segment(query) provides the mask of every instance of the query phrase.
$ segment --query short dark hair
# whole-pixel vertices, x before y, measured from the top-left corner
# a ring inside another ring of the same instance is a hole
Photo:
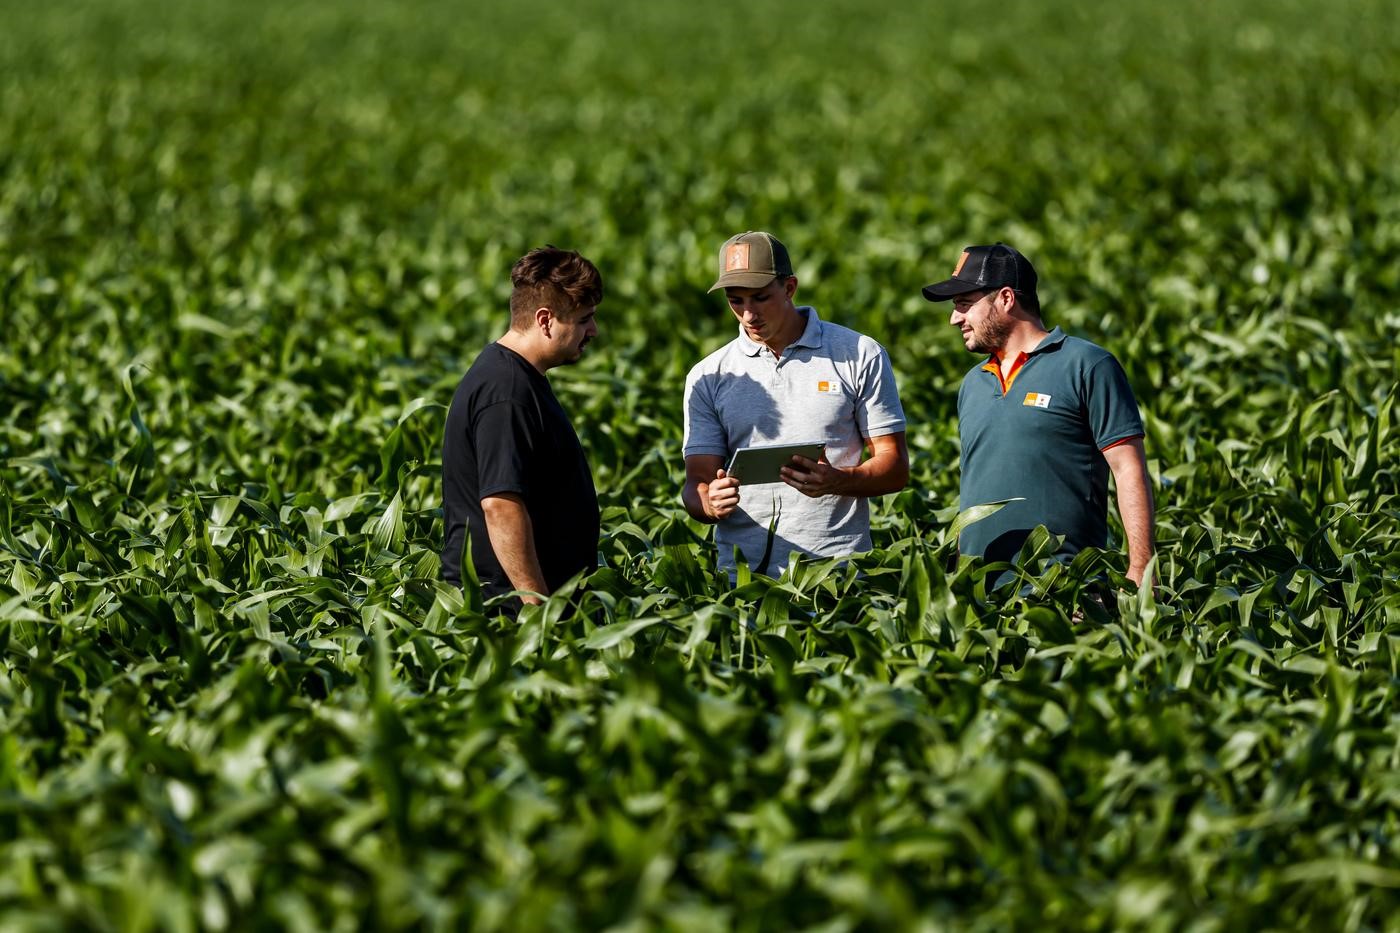
[[[1036,291],[1032,290],[1025,291],[1013,289],[1017,299],[1017,303],[1036,315],[1041,316],[1041,310],[1040,305]]]
[[[533,313],[538,307],[548,307],[559,316],[571,315],[580,308],[597,306],[603,299],[602,277],[595,265],[576,251],[547,246],[529,251],[514,264],[511,271],[512,291],[510,301],[512,327],[519,330],[527,329]]]

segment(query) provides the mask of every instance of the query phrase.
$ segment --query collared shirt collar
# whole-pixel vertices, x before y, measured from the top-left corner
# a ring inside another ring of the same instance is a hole
[[[1023,352],[1013,366],[1022,365],[1023,361],[1041,352],[1049,349],[1062,343],[1067,336],[1060,327],[1056,326],[1032,349],[1028,352]],[[987,363],[1001,364],[1001,355],[994,350],[989,356]]]
[[[1055,326],[1047,335],[1028,355],[1032,355],[1049,349],[1062,343],[1067,336],[1059,326]]]
[[[1013,362],[1009,374],[1003,375],[1000,354],[993,351],[987,360],[981,368],[997,377],[1003,395],[1007,394],[1019,373],[1032,356],[1058,345],[1063,342],[1066,336],[1058,325],[1029,352],[1021,352]]]
[[[822,347],[822,322],[815,308],[810,306],[798,306],[797,311],[805,317],[806,323],[802,333],[783,351],[799,348],[815,349]],[[766,346],[751,339],[740,325],[739,330],[740,346],[745,354],[755,358]]]

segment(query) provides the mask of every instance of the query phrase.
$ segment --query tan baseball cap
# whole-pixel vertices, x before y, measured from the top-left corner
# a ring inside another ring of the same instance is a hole
[[[719,277],[709,291],[732,286],[751,288],[759,288],[769,283],[776,277],[788,277],[794,275],[786,247],[768,232],[749,231],[732,237],[720,247],[718,259]]]

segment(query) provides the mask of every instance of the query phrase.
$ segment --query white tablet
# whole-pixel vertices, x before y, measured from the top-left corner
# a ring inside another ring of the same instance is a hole
[[[807,443],[754,446],[741,448],[734,453],[725,469],[726,474],[737,477],[742,484],[751,485],[783,482],[779,472],[782,467],[791,465],[792,456],[801,456],[816,461],[824,450],[824,442],[809,442]]]

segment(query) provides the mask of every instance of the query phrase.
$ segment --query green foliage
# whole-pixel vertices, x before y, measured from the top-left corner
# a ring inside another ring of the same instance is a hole
[[[660,4],[211,3],[6,4],[0,59],[0,296],[0,916],[15,929],[659,928],[1385,928],[1400,911],[1400,751],[1395,710],[1400,673],[1396,378],[1400,22],[1381,1],[1002,4],[993,12],[948,4],[760,1],[735,10]],[[733,587],[713,569],[713,540],[679,508],[681,383],[688,366],[733,333],[725,308],[705,294],[719,242],[743,228],[773,229],[791,247],[805,300],[889,347],[909,417],[914,482],[875,507],[876,550],[846,566],[810,562]],[[956,558],[956,384],[973,360],[917,287],[945,275],[961,246],[1013,241],[1037,261],[1048,319],[1116,351],[1143,406],[1160,522],[1157,591],[1126,588],[1118,549],[1024,570],[1012,599],[987,595],[988,566]],[[582,365],[550,374],[592,458],[605,511],[600,570],[514,622],[439,583],[438,451],[446,403],[475,352],[504,328],[509,263],[544,241],[579,248],[605,272],[600,338]]]

